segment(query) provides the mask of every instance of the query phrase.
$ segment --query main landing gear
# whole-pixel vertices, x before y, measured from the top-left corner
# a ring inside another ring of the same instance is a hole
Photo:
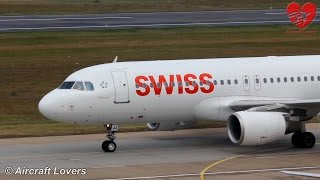
[[[103,151],[108,152],[114,152],[116,150],[116,146],[117,147],[115,142],[114,141],[116,137],[115,134],[118,130],[118,125],[107,124],[107,125],[103,126],[105,127],[107,131],[107,135],[105,136],[109,139],[107,140],[102,143],[102,147]]]
[[[314,135],[312,133],[308,132],[295,132],[292,136],[291,141],[293,145],[294,146],[298,148],[312,148],[315,144],[316,140]]]

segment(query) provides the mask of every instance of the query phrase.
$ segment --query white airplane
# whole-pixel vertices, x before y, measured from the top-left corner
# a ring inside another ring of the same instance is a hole
[[[320,56],[290,56],[276,57],[258,57],[236,58],[204,59],[160,61],[126,62],[120,62],[98,65],[82,69],[70,75],[60,86],[49,93],[39,102],[39,111],[49,119],[74,124],[89,124],[104,125],[107,130],[107,140],[103,142],[102,149],[107,152],[112,152],[116,150],[115,133],[118,129],[118,124],[125,123],[137,123],[145,122],[151,130],[168,131],[193,127],[198,120],[228,121],[228,134],[231,141],[236,144],[245,145],[262,145],[276,140],[287,134],[293,133],[292,138],[292,143],[295,147],[304,148],[312,148],[315,143],[315,136],[311,133],[306,131],[305,122],[318,114],[320,110]]]

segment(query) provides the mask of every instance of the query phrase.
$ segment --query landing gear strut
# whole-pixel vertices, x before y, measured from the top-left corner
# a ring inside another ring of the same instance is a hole
[[[312,133],[308,132],[295,132],[292,136],[291,141],[294,146],[298,148],[312,148],[315,144],[316,140],[314,135]]]
[[[116,146],[117,147],[115,142],[114,141],[116,137],[115,134],[118,130],[118,125],[107,124],[107,125],[103,126],[105,127],[107,131],[107,135],[105,136],[109,139],[107,140],[102,143],[102,147],[103,151],[108,152],[114,152],[116,150]]]

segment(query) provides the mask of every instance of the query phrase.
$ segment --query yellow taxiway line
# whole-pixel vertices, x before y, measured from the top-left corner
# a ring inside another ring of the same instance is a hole
[[[230,160],[241,157],[247,156],[251,154],[261,153],[265,152],[269,152],[277,150],[290,148],[292,147],[282,147],[278,148],[275,148],[259,151],[254,152],[245,154],[241,154],[239,155],[226,158],[214,163],[209,165],[204,169],[201,171],[200,176],[200,180],[205,180],[205,175],[208,170],[218,165]]]
[[[237,158],[242,156],[244,155],[237,155],[239,156],[235,156],[227,158],[224,159],[214,163],[208,166],[203,170],[202,170],[200,174],[200,178],[201,180],[205,180],[205,174],[207,171],[215,166],[216,166],[224,162]]]

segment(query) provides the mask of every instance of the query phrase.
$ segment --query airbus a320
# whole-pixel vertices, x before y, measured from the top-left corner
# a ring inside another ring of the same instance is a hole
[[[193,127],[199,120],[222,121],[228,121],[228,134],[231,141],[236,144],[243,145],[259,145],[272,142],[292,132],[292,145],[299,148],[312,148],[316,141],[314,134],[306,131],[305,123],[320,112],[320,74],[319,70],[320,64],[320,56],[308,56],[256,57],[238,58],[203,59],[158,61],[128,62],[118,62],[98,65],[82,69],[73,73],[58,87],[43,97],[39,104],[39,111],[49,119],[74,124],[93,124],[106,126],[107,140],[102,143],[102,149],[107,152],[114,152],[117,147],[115,141],[115,134],[118,130],[118,124],[127,123],[146,123],[150,130],[169,131]]]

